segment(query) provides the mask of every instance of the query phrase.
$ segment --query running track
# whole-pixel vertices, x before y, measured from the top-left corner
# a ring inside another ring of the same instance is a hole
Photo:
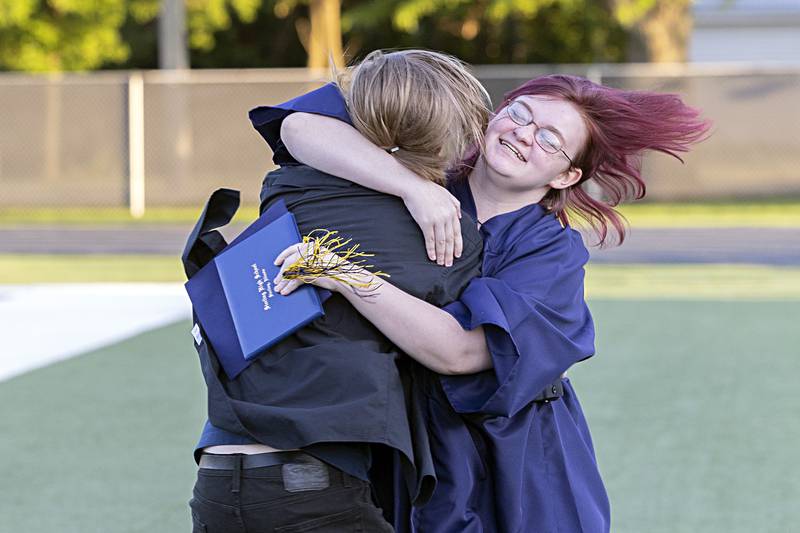
[[[800,266],[800,228],[633,228],[623,246],[601,250],[590,248],[594,263],[714,263],[755,264],[779,266]],[[114,227],[60,227],[33,226],[0,229],[0,254],[147,254],[178,255],[191,228],[184,226],[160,226]]]

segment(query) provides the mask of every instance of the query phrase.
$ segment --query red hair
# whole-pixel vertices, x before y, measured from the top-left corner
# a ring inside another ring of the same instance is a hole
[[[706,138],[711,123],[701,118],[698,109],[687,106],[678,95],[641,91],[628,91],[607,87],[577,76],[551,75],[532,79],[507,94],[495,112],[500,112],[509,102],[523,95],[537,95],[555,98],[572,103],[583,117],[588,131],[588,139],[585,146],[573,158],[574,166],[582,170],[581,181],[566,189],[551,189],[540,203],[559,218],[563,223],[568,224],[568,211],[589,223],[598,235],[600,245],[605,244],[610,224],[618,235],[617,244],[622,244],[626,231],[624,219],[613,207],[627,199],[642,199],[645,195],[646,187],[641,175],[641,156],[644,151],[652,150],[668,154],[682,161],[680,153],[687,152],[692,144]],[[480,151],[475,150],[464,159],[455,174],[465,176],[476,165]],[[601,199],[592,198],[580,185],[588,180],[593,180],[601,192]]]

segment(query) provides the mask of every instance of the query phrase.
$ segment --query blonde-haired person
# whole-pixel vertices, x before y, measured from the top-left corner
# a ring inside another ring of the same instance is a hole
[[[445,183],[447,170],[460,159],[468,148],[481,140],[489,117],[490,99],[484,88],[459,59],[433,51],[413,49],[393,52],[375,51],[367,55],[359,64],[337,75],[337,82],[344,96],[350,118],[355,128],[374,144],[391,153],[396,161],[423,178],[441,185]]]
[[[209,419],[195,451],[201,465],[191,505],[195,527],[216,531],[302,531],[312,527],[327,531],[391,531],[370,498],[369,474],[380,483],[374,487],[390,521],[397,502],[423,503],[431,495],[433,473],[424,419],[417,407],[424,370],[398,354],[395,346],[340,296],[335,294],[324,302],[325,315],[264,352],[235,379],[230,379],[209,360],[201,364],[209,391]],[[420,184],[439,189],[447,168],[453,165],[467,146],[479,141],[489,112],[485,90],[459,60],[436,52],[409,50],[394,52],[376,52],[338,76],[340,85],[330,84],[283,104],[251,110],[251,122],[273,148],[273,159],[281,167],[266,176],[262,192],[262,213],[282,200],[295,217],[303,235],[318,227],[336,230],[376,255],[370,262],[391,275],[395,286],[439,306],[453,301],[479,269],[481,240],[473,224],[463,225],[464,256],[452,269],[429,262],[424,239],[401,199],[350,183],[297,163],[279,139],[282,121],[296,111],[310,111],[353,123],[360,132],[420,177]]]

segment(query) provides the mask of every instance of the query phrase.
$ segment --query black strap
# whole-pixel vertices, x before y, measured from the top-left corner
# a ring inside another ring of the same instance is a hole
[[[564,393],[563,381],[559,378],[557,381],[548,385],[534,398],[534,402],[547,402],[561,398]]]
[[[191,278],[201,268],[226,247],[227,243],[223,237],[216,229],[229,223],[238,209],[240,202],[240,192],[235,190],[222,188],[212,193],[188,239],[182,255],[182,261],[187,278]]]

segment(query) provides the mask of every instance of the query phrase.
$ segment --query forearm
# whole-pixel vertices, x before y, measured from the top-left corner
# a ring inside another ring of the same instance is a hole
[[[390,154],[370,142],[351,126],[337,119],[315,114],[297,112],[290,115],[283,120],[281,127],[281,138],[293,157],[304,164],[371,189],[404,198],[414,186],[424,184],[425,180],[418,176],[396,161]]]
[[[460,222],[460,203],[447,189],[414,173],[403,165],[394,157],[365,138],[355,128],[337,119],[314,114],[296,112],[284,118],[281,127],[281,137],[288,150],[296,160],[322,171],[380,192],[400,197],[414,220],[421,229],[429,258],[441,265],[451,266],[454,257],[460,257],[463,246]]]
[[[469,374],[492,368],[492,363],[482,326],[470,331],[464,330],[450,314],[426,302],[408,294],[384,280],[373,278],[379,286],[367,293],[354,291],[347,286],[339,292],[364,316],[403,351],[431,370],[443,374]]]

